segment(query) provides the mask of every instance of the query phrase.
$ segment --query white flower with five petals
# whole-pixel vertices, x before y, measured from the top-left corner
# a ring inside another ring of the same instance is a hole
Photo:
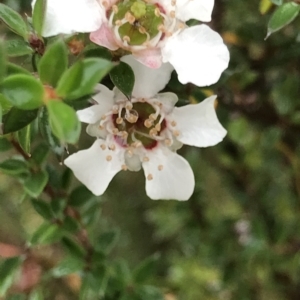
[[[199,86],[205,86],[213,84],[218,81],[222,72],[228,67],[229,59],[229,53],[220,35],[204,24],[188,27],[184,24],[187,20],[194,19],[204,22],[210,21],[215,0],[127,0],[123,1],[113,0],[48,0],[43,35],[47,37],[61,33],[91,32],[90,38],[95,43],[114,51],[121,48],[131,52],[135,58],[150,68],[159,68],[162,63],[170,62],[178,74],[179,81],[184,84],[190,82]]]
[[[214,107],[216,96],[210,97],[199,104],[174,107],[178,99],[174,93],[158,93],[169,81],[172,68],[169,64],[164,64],[158,69],[148,69],[143,65],[135,60],[132,56],[126,56],[121,59],[132,67],[136,78],[131,100],[129,100],[116,88],[112,91],[102,85],[98,85],[97,89],[98,93],[92,98],[96,101],[94,105],[78,112],[79,119],[83,122],[88,123],[87,133],[97,138],[90,149],[82,150],[69,156],[65,161],[65,165],[72,169],[76,177],[96,195],[103,194],[114,176],[121,170],[137,171],[143,168],[146,179],[146,194],[153,199],[167,199],[188,200],[193,193],[195,182],[191,167],[185,159],[175,152],[184,144],[200,147],[214,146],[224,138],[226,131],[218,121]]]

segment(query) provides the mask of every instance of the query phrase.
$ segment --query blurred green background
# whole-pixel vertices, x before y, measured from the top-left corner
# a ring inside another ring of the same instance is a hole
[[[224,141],[215,147],[204,149],[185,147],[179,151],[190,163],[195,173],[196,187],[192,197],[188,202],[166,201],[153,201],[147,198],[144,189],[144,177],[142,173],[119,173],[113,180],[103,197],[98,198],[90,211],[96,221],[87,230],[90,235],[95,235],[106,228],[117,228],[121,236],[111,255],[111,259],[124,259],[132,269],[145,258],[156,253],[160,255],[158,267],[150,279],[151,284],[161,287],[167,300],[300,300],[300,92],[300,20],[298,19],[284,29],[265,40],[268,20],[274,7],[264,16],[259,10],[260,1],[218,0],[215,5],[212,21],[209,25],[221,34],[230,50],[231,58],[230,66],[217,85],[207,88],[198,88],[191,85],[181,86],[174,75],[166,90],[177,92],[182,104],[201,101],[205,95],[218,94],[217,113],[221,122],[229,132]],[[21,186],[12,178],[0,173],[0,254],[5,255],[5,247],[21,246],[29,235],[43,222],[24,197]],[[77,276],[70,276],[66,279],[54,281],[44,286],[48,300],[77,299],[80,280]],[[53,245],[39,249],[38,264],[33,261],[28,273],[40,274],[33,268],[49,268],[63,255],[59,246]],[[30,14],[30,1],[20,0],[3,1],[14,9]],[[92,141],[84,132],[80,148],[87,147]],[[12,155],[12,151],[3,151],[0,155],[1,160]],[[23,288],[15,288],[25,294],[32,289],[30,285]],[[53,158],[53,165],[62,172],[63,168]],[[2,37],[6,30],[1,26]]]

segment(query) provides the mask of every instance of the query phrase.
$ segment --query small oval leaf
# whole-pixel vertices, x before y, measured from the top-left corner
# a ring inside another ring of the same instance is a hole
[[[18,75],[13,75],[8,77],[3,81],[2,86],[2,93],[15,107],[26,110],[32,110],[39,107],[43,105],[44,89],[42,85],[38,80],[31,76],[20,74]]]
[[[116,67],[112,69],[110,73],[110,77],[115,86],[128,98],[132,97],[131,96],[134,85],[135,80],[135,76],[133,71],[131,67],[127,64],[123,62],[120,62]]]

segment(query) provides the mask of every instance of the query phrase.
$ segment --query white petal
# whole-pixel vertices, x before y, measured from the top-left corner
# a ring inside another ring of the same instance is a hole
[[[141,168],[141,161],[139,155],[135,154],[131,155],[128,154],[128,151],[126,151],[125,154],[125,163],[130,171],[134,171],[136,172],[140,170]]]
[[[113,96],[114,98],[114,92],[110,90],[105,86],[101,84],[97,84],[95,91],[97,92],[92,98],[97,102],[102,105],[111,105],[111,107],[114,103]]]
[[[198,104],[192,105],[188,105],[181,107],[177,107],[173,109],[172,117],[177,123],[176,129],[179,129],[180,135],[176,138],[181,142],[193,146],[202,147],[206,147],[215,145],[223,140],[227,132],[219,122],[215,111],[214,104],[216,96],[211,96],[202,102]]]
[[[205,86],[210,85],[218,81],[223,71],[228,67],[229,59],[229,52],[220,35],[212,30],[207,25],[198,25],[183,30],[177,35],[172,36],[167,40],[164,49],[162,47],[163,61],[169,61],[174,67],[178,75],[179,81],[184,84],[190,82],[198,86]]]
[[[93,145],[89,149],[83,150],[71,155],[64,161],[65,165],[69,167],[77,178],[80,181],[92,192],[96,195],[102,195],[105,191],[113,177],[121,170],[124,163],[124,153],[123,149],[118,148],[113,151],[108,149],[108,145],[106,145],[106,149],[102,150],[100,146],[107,143],[103,140],[100,139],[95,141]],[[111,158],[110,162],[108,160]]]
[[[135,82],[132,95],[136,97],[148,98],[152,97],[158,93],[158,92],[164,88],[170,79],[173,68],[170,64],[167,63],[162,65],[159,69],[151,69],[142,64],[135,59],[131,54],[127,56],[123,56],[120,60],[131,66],[134,72],[135,76]]]
[[[97,0],[48,0],[47,4],[45,21],[43,31],[43,36],[47,37],[56,35],[62,33],[66,34],[70,34],[76,32],[91,32],[97,30],[101,26],[102,20],[102,16],[104,12]],[[32,7],[34,7],[36,0],[32,1]]]
[[[94,124],[89,124],[86,129],[87,134],[88,134],[93,137],[104,139],[107,137],[108,133],[106,129],[100,129],[99,126],[99,122],[98,122]]]
[[[85,123],[92,124],[93,124],[100,120],[103,113],[102,106],[97,104],[82,110],[77,111],[77,115],[80,121]]]
[[[184,158],[164,147],[158,146],[157,148],[148,151],[147,155],[149,158],[149,162],[143,162],[143,167],[146,180],[146,192],[149,197],[154,200],[163,199],[188,200],[191,196],[194,190],[195,182],[193,172],[188,162]]]
[[[158,101],[162,103],[163,107],[163,111],[167,114],[168,114],[174,109],[176,102],[177,104],[178,99],[177,95],[173,93],[169,92],[165,92],[167,93],[161,93],[157,95],[157,97]]]
[[[176,18],[177,18],[185,22],[186,21],[191,19],[195,19],[203,22],[207,22],[211,21],[211,16],[214,4],[214,0],[177,0],[176,3]]]

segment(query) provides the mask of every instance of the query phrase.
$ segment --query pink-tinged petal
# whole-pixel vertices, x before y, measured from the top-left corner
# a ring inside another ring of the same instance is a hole
[[[176,18],[185,22],[191,19],[195,19],[203,22],[207,22],[211,21],[211,16],[214,5],[214,0],[177,0],[176,3]]]
[[[184,84],[190,82],[198,86],[205,86],[213,84],[218,81],[223,71],[228,67],[229,59],[229,52],[220,35],[205,25],[197,25],[185,29],[177,35],[172,36],[166,40],[165,48],[162,48],[163,61],[172,63],[178,75],[179,81]]]
[[[136,97],[146,98],[150,98],[154,96],[161,90],[166,86],[170,79],[173,68],[170,64],[166,63],[167,64],[162,64],[160,68],[156,69],[151,69],[147,67],[139,62],[131,55],[122,56],[121,60],[129,65],[133,70],[135,77],[135,82],[132,94]]]
[[[80,181],[94,194],[98,196],[104,193],[113,177],[121,170],[124,163],[124,150],[119,148],[118,148],[113,151],[109,150],[108,146],[105,141],[100,139],[95,141],[93,145],[89,149],[83,150],[69,156],[64,162],[66,166],[70,168],[73,172],[76,178]],[[104,151],[100,146],[104,144],[106,147]]]
[[[143,167],[146,180],[146,192],[149,197],[154,200],[163,199],[171,199],[184,201],[189,199],[194,191],[195,181],[192,169],[187,161],[176,153],[162,146],[158,146],[157,148],[148,151],[147,154],[149,161],[147,162],[143,162]]]
[[[169,117],[177,123],[176,128],[179,132],[178,140],[183,143],[188,145],[200,147],[204,147],[213,146],[221,142],[226,135],[227,131],[223,127],[218,120],[214,106],[216,96],[211,96],[202,102],[198,104],[187,105],[182,107],[175,107],[171,116]]]
[[[110,50],[114,51],[118,49],[119,47],[115,41],[113,31],[108,27],[106,23],[103,23],[100,28],[96,31],[92,32],[90,35],[90,40],[96,44],[104,47],[109,49]]]
[[[43,31],[43,36],[47,37],[56,35],[61,34],[71,34],[77,32],[91,32],[97,30],[101,26],[103,18],[104,13],[103,9],[99,4],[97,0],[48,0],[47,3],[45,19]],[[32,7],[34,7],[36,0],[32,1]]]
[[[152,69],[157,69],[161,67],[162,63],[162,59],[161,50],[158,48],[151,48],[153,49],[148,49],[132,53],[136,60],[148,67]]]

